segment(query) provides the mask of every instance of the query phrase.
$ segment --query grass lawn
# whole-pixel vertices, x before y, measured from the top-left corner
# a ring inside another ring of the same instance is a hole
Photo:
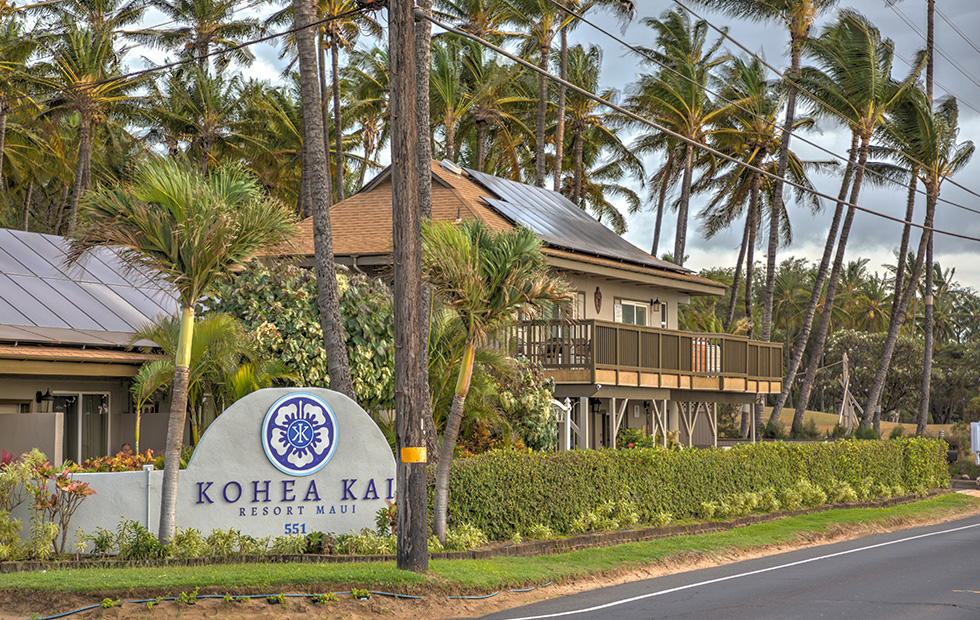
[[[715,557],[754,551],[788,543],[841,527],[949,520],[980,509],[980,498],[951,493],[923,501],[887,508],[833,510],[759,524],[722,532],[673,538],[531,558],[500,558],[485,560],[439,560],[430,562],[430,571],[423,575],[397,570],[393,563],[302,564],[227,564],[194,567],[94,568],[0,574],[0,597],[24,590],[76,593],[179,592],[197,588],[230,592],[259,591],[342,591],[352,586],[403,593],[442,592],[479,593],[566,580],[639,567],[689,556],[693,552]]]

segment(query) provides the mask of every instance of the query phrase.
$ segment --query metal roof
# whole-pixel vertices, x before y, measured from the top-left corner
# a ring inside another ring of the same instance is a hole
[[[491,206],[513,222],[525,226],[533,232],[545,243],[551,246],[681,273],[692,273],[689,269],[656,258],[633,245],[609,229],[585,211],[557,192],[467,169],[468,174],[498,197],[483,197]]]
[[[160,315],[172,315],[180,309],[176,297],[166,286],[127,266],[108,248],[97,248],[88,252],[75,264],[66,264],[67,240],[57,236],[6,229],[0,229],[0,340],[41,343],[58,343],[103,346],[119,346],[127,344],[131,333]]]

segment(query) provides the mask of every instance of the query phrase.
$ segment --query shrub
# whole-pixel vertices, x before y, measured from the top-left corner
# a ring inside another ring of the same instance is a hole
[[[653,448],[653,437],[638,429],[633,429],[621,427],[617,434],[616,441],[618,449],[649,448]]]
[[[118,525],[117,536],[117,542],[119,550],[118,557],[124,560],[144,560],[165,557],[167,550],[158,540],[156,536],[140,523],[133,521],[125,520]]]
[[[904,427],[900,424],[896,424],[898,425],[894,426],[889,434],[889,439],[895,439],[903,437],[904,433]]]
[[[463,551],[483,547],[487,545],[489,541],[486,535],[478,528],[468,523],[464,523],[457,528],[449,529],[446,535],[445,549],[449,551]]]
[[[177,530],[170,544],[169,552],[172,557],[181,558],[202,557],[206,556],[209,550],[209,546],[200,532],[193,528],[186,528]]]
[[[875,496],[864,480],[911,489],[947,487],[949,478],[945,457],[945,443],[936,439],[904,438],[893,441],[842,440],[830,443],[788,444],[779,442],[737,446],[729,450],[669,450],[658,447],[621,450],[578,450],[553,454],[503,449],[455,462],[450,481],[450,525],[469,522],[495,540],[509,540],[515,532],[526,533],[540,523],[559,535],[595,529],[614,512],[609,506],[630,506],[626,513],[636,512],[637,522],[652,523],[661,512],[682,520],[700,515],[703,503],[726,501],[733,514],[742,514],[746,509],[766,511],[792,508],[783,499],[798,508],[806,499],[795,486],[802,480],[809,482],[807,502],[813,502],[826,492],[815,485],[830,480],[849,485],[860,500]],[[757,494],[756,506],[749,508],[742,504],[751,500],[736,494]],[[617,527],[631,527],[631,519],[618,519]],[[784,490],[794,491],[784,499]]]

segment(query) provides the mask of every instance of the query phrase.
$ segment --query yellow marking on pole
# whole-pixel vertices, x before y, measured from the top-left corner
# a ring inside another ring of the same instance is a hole
[[[401,450],[401,463],[427,463],[427,452],[425,447],[403,447]]]

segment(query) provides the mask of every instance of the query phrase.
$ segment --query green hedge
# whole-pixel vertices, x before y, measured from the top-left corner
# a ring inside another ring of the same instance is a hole
[[[729,450],[707,449],[673,451],[660,448],[621,450],[596,450],[547,453],[507,450],[490,452],[454,463],[450,485],[450,527],[469,522],[495,540],[507,540],[516,532],[529,532],[533,526],[544,525],[559,533],[571,533],[573,520],[607,502],[633,501],[642,522],[652,522],[665,512],[680,520],[697,514],[703,502],[716,502],[740,493],[774,489],[777,493],[803,480],[825,488],[843,482],[856,489],[923,491],[950,485],[945,442],[937,439],[904,438],[885,441],[844,440],[831,443],[789,444],[780,442],[738,446]]]

